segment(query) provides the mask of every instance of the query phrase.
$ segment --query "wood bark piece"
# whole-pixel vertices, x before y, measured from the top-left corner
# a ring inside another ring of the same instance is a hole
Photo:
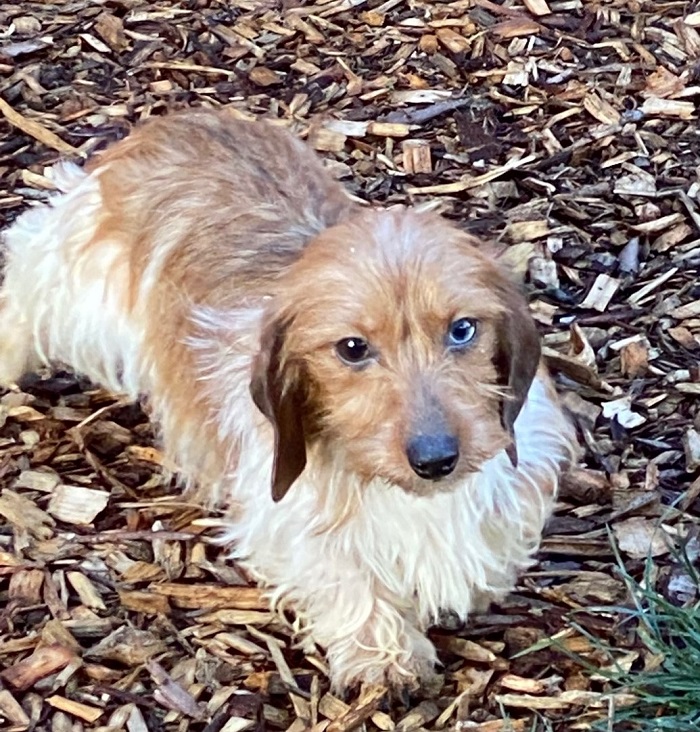
[[[152,591],[157,594],[162,595],[170,599],[173,604],[178,607],[204,609],[219,608],[233,608],[243,610],[267,610],[269,606],[264,597],[264,590],[256,587],[223,587],[208,585],[181,585],[165,583],[151,586]]]
[[[387,693],[386,689],[379,687],[370,687],[362,692],[356,703],[350,706],[350,708],[337,718],[326,728],[327,732],[348,732],[355,729],[368,719],[377,708],[380,702]]]
[[[76,657],[72,651],[58,644],[54,644],[37,648],[31,656],[0,672],[0,676],[16,690],[25,690],[31,687],[38,681],[60,670],[69,664]]]

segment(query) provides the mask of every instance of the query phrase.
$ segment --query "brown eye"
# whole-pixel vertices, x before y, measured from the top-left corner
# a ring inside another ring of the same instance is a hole
[[[336,353],[343,362],[349,365],[358,365],[362,364],[368,360],[371,354],[369,344],[364,339],[357,337],[353,337],[339,340],[335,346]]]

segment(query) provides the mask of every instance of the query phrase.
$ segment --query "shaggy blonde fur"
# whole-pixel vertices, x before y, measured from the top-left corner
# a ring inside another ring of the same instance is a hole
[[[167,454],[208,502],[223,504],[231,516],[226,535],[234,556],[270,589],[272,601],[289,603],[312,638],[326,649],[336,689],[364,681],[410,686],[431,674],[436,654],[424,631],[443,609],[466,618],[473,609],[511,589],[517,572],[528,565],[553,504],[562,465],[570,458],[576,442],[540,359],[538,338],[523,298],[494,260],[473,240],[437,216],[399,207],[383,210],[358,207],[306,146],[279,127],[234,120],[227,112],[198,111],[151,121],[80,169],[69,164],[55,171],[60,193],[47,205],[26,212],[5,234],[7,263],[0,315],[0,377],[6,385],[40,363],[64,363],[117,392],[147,397]],[[458,458],[440,475],[422,476],[407,446],[447,437],[458,447]],[[460,317],[476,326],[469,344],[456,347],[449,332]],[[343,360],[344,340],[367,344],[367,356],[358,363]]]

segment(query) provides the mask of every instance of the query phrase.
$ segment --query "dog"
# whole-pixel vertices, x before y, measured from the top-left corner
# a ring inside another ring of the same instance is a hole
[[[511,589],[518,572],[530,564],[556,496],[559,477],[574,453],[576,438],[542,362],[539,336],[522,292],[481,243],[438,215],[400,206],[380,208],[359,205],[327,171],[314,152],[280,125],[239,120],[226,109],[189,111],[151,119],[81,167],[64,163],[54,168],[57,195],[20,216],[4,235],[6,270],[0,297],[0,379],[6,386],[41,364],[64,364],[111,390],[146,400],[167,456],[210,503],[224,505],[228,515],[225,537],[235,559],[269,590],[271,604],[293,607],[300,626],[326,651],[333,689],[345,690],[364,682],[407,690],[432,677],[437,654],[425,631],[446,610],[464,619]]]

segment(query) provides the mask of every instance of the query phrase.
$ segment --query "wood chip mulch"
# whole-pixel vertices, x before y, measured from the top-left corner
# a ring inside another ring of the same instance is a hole
[[[432,633],[444,665],[442,684],[411,699],[408,708],[389,703],[383,690],[370,689],[342,700],[329,694],[323,656],[294,645],[286,620],[275,616],[213,542],[219,520],[179,497],[159,471],[163,460],[140,409],[65,373],[35,376],[0,397],[0,726],[3,730],[203,732],[250,730],[476,730],[480,732],[586,729],[629,701],[577,663],[576,654],[597,667],[609,662],[591,637],[614,645],[619,663],[633,669],[649,663],[631,623],[586,608],[628,603],[612,544],[637,578],[651,552],[657,588],[675,603],[689,602],[696,591],[669,548],[682,542],[696,559],[700,477],[700,350],[700,141],[697,106],[700,95],[700,3],[670,0],[453,0],[322,0],[315,4],[293,0],[64,0],[60,2],[0,2],[0,223],[5,224],[53,189],[46,169],[61,156],[79,158],[126,134],[136,120],[178,107],[227,104],[247,115],[281,119],[309,140],[353,193],[368,200],[433,205],[473,234],[497,240],[528,285],[550,363],[580,430],[586,456],[566,480],[537,565],[507,600],[462,628],[449,619]]]

